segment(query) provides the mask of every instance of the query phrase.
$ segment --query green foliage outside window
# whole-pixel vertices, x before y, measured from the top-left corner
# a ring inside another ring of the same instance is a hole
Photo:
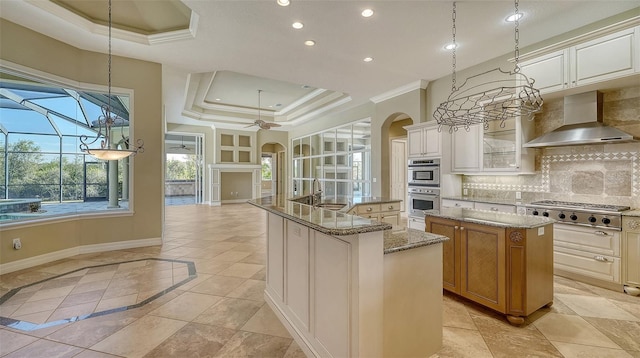
[[[272,180],[272,158],[268,157],[263,157],[262,160],[262,180]]]

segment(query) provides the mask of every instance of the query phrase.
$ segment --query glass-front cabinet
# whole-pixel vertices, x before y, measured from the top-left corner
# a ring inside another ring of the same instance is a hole
[[[370,120],[364,120],[292,140],[292,186],[294,195],[305,195],[311,193],[313,180],[317,178],[321,185],[324,197],[349,196],[371,196],[370,172],[371,142],[370,135],[371,129]]]
[[[474,125],[467,131],[462,128],[452,134],[452,173],[471,174],[475,173],[490,174],[496,173],[505,174],[522,174],[534,172],[535,153],[532,148],[522,148],[523,144],[532,139],[534,127],[533,121],[516,117],[511,117],[502,122],[493,120],[485,125]]]

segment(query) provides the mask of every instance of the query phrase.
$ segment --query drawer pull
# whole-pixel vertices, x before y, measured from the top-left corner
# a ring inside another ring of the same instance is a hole
[[[461,232],[462,231],[465,229],[462,225],[460,228]]]
[[[393,207],[391,204],[389,207],[388,205],[388,209],[391,209],[389,210],[393,209]]]
[[[598,236],[608,236],[610,235],[606,232],[602,231],[595,231],[594,234]]]
[[[365,210],[369,212],[372,211],[372,208],[370,207]]]
[[[491,207],[490,210],[494,211],[498,211],[499,209],[496,207]]]
[[[462,205],[459,203],[455,203],[456,208],[457,207],[460,207]]]
[[[606,257],[599,255],[593,257],[594,259],[595,260],[601,262],[607,262],[609,261]]]
[[[458,226],[454,226],[454,230],[458,230],[460,228]]]

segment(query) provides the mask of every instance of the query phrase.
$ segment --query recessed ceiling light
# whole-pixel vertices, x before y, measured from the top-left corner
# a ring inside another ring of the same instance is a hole
[[[301,29],[305,26],[300,22],[294,22],[292,25],[293,28],[296,29]]]
[[[362,60],[365,62],[369,62],[373,61],[373,58],[371,57],[366,57]]]
[[[307,40],[303,43],[307,46],[313,46],[315,45],[315,41],[311,40]]]
[[[215,98],[216,101],[221,101],[221,98]]]
[[[288,0],[278,0],[276,1],[278,5],[282,6],[286,6],[290,5],[290,1]]]
[[[305,89],[309,89],[311,87],[308,85],[302,85],[301,88]]]
[[[444,46],[445,51],[446,50],[451,50],[458,47],[458,45],[456,44],[450,43]]]
[[[371,17],[374,13],[375,12],[371,9],[366,9],[362,11],[361,15],[366,18]]]
[[[278,103],[277,103],[273,106],[278,107],[282,106],[282,104]]]
[[[514,22],[517,20],[521,19],[524,15],[523,13],[517,13],[509,16],[505,19],[505,21],[510,22]]]

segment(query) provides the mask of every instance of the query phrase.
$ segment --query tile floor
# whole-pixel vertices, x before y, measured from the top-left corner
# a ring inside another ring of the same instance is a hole
[[[265,216],[263,211],[247,204],[217,207],[188,205],[166,207],[165,245],[160,246],[82,255],[0,276],[0,295],[5,295],[15,288],[30,285],[25,291],[16,293],[10,300],[0,301],[0,316],[35,320],[46,327],[24,331],[0,325],[0,357],[236,357],[251,356],[274,357],[304,357],[302,352],[263,300],[265,272]],[[554,305],[530,316],[523,327],[513,327],[502,317],[482,307],[448,294],[443,297],[444,310],[443,349],[433,357],[640,357],[640,299],[556,276]],[[185,277],[184,267],[169,265],[170,260],[192,261],[196,265],[197,277],[142,306],[85,319],[47,326],[48,322],[80,312],[96,312],[114,305],[139,302],[156,290],[161,290]],[[135,262],[114,265],[126,261]]]

